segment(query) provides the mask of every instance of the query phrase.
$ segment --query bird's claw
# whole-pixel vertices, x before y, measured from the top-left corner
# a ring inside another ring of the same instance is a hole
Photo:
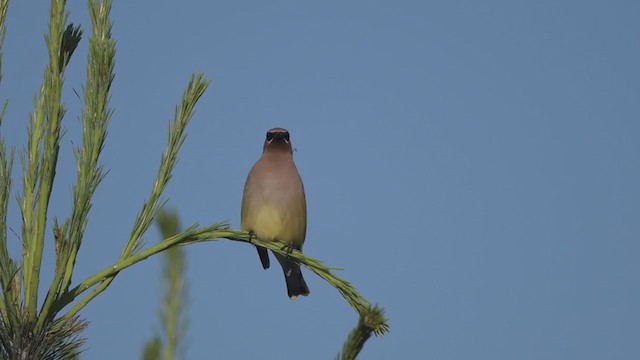
[[[292,243],[286,243],[282,248],[282,250],[285,250],[287,256],[291,255],[294,249],[294,247]]]

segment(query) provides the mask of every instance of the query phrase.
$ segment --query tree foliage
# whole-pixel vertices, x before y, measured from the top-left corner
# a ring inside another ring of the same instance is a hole
[[[109,103],[115,68],[116,43],[112,37],[111,0],[88,0],[88,6],[91,22],[88,59],[81,115],[82,143],[74,148],[77,176],[73,186],[71,213],[61,219],[49,212],[49,202],[56,177],[56,170],[66,109],[61,100],[65,74],[76,49],[85,34],[82,28],[70,22],[65,0],[51,0],[49,26],[45,38],[48,60],[28,121],[26,146],[18,152],[22,173],[22,188],[17,197],[21,220],[21,233],[22,250],[20,256],[12,257],[7,246],[7,212],[13,184],[11,176],[16,150],[7,146],[0,132],[0,359],[77,359],[84,341],[80,335],[87,323],[79,318],[80,311],[110,286],[121,271],[161,252],[169,251],[165,273],[167,281],[167,294],[162,317],[167,331],[164,337],[150,343],[145,350],[145,356],[158,356],[160,351],[167,360],[177,353],[184,319],[178,315],[184,299],[169,294],[180,294],[181,256],[177,246],[220,239],[228,239],[260,245],[287,256],[314,272],[334,286],[362,318],[370,311],[370,303],[347,282],[334,274],[335,268],[327,267],[317,260],[294,251],[290,255],[280,243],[266,243],[258,239],[250,239],[247,233],[231,229],[223,222],[202,227],[196,224],[178,232],[177,221],[174,231],[165,231],[163,240],[146,248],[141,240],[165,204],[163,193],[171,178],[196,105],[211,83],[202,74],[192,75],[170,121],[166,150],[162,154],[156,178],[116,261],[84,279],[74,278],[76,260],[85,238],[94,194],[107,173],[99,157],[106,144],[108,126],[114,110]],[[53,234],[55,261],[54,275],[50,284],[41,284],[42,259],[49,226]],[[0,82],[2,70],[2,42],[5,36],[5,22],[9,7],[9,0],[0,0]],[[380,335],[389,330],[382,313],[370,330]],[[7,105],[6,98],[0,110],[0,130]],[[41,288],[47,289],[44,299],[37,299]]]

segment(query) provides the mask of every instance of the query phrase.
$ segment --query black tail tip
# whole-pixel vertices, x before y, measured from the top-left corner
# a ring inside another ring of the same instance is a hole
[[[286,278],[287,291],[288,295],[291,300],[295,300],[299,296],[307,296],[311,293],[300,271],[298,270],[297,274],[292,274],[288,277],[284,277]]]
[[[269,268],[270,266],[270,261],[267,249],[262,247],[256,246],[257,251],[262,265],[265,270]]]
[[[307,296],[311,293],[308,291],[306,291],[306,292],[295,295],[291,293],[288,294],[289,297],[292,301],[297,299],[297,297],[301,295],[302,296]]]

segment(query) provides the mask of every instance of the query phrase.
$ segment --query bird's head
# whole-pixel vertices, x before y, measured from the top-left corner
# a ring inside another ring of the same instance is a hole
[[[266,137],[263,149],[264,152],[280,152],[284,151],[292,154],[292,148],[290,140],[290,134],[286,129],[282,128],[272,128],[266,133]]]

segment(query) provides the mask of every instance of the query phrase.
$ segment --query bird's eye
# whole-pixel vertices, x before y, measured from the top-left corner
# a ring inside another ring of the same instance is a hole
[[[287,141],[291,140],[290,139],[290,136],[288,132],[287,132],[283,134],[284,139]]]
[[[266,135],[266,140],[269,141],[273,140],[273,139],[275,135],[273,132],[268,132]]]

